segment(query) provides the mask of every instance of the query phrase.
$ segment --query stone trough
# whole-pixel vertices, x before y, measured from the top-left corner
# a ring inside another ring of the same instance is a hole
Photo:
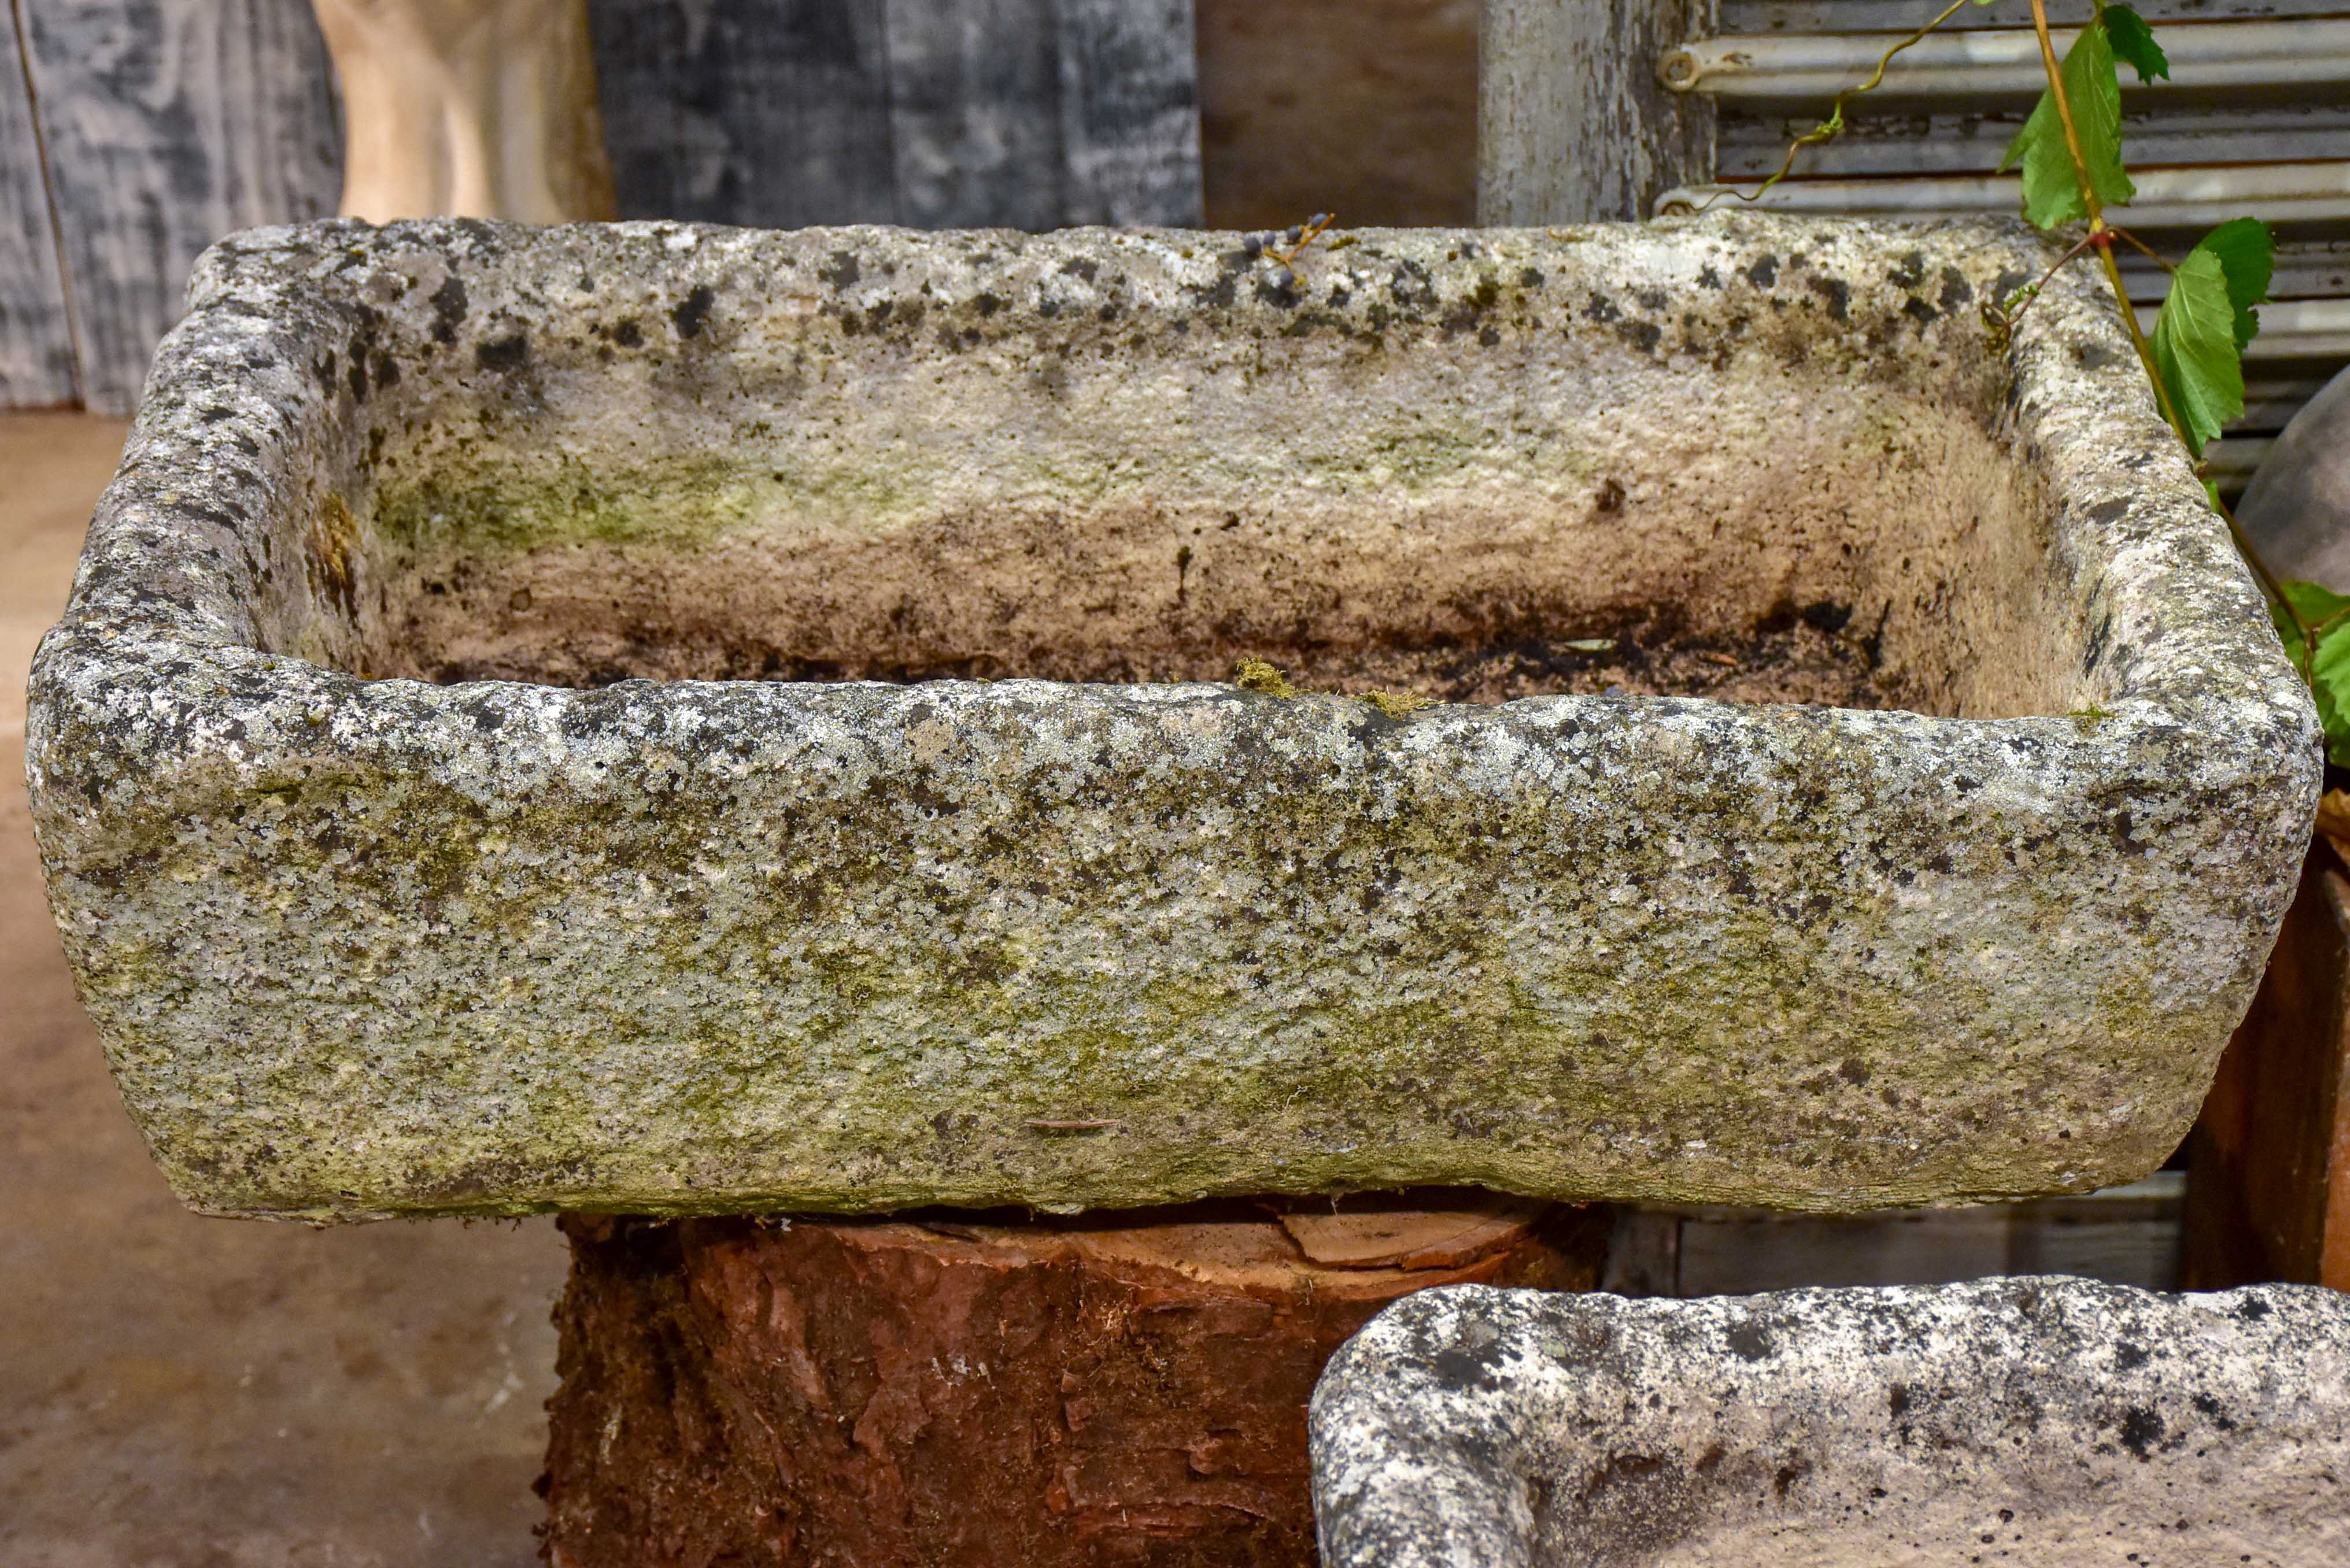
[[[1019,1203],[1055,1210],[1430,1183],[1542,1195],[1853,1208],[2099,1187],[2152,1169],[2183,1134],[2273,939],[2310,827],[2317,772],[2313,711],[2091,282],[2058,277],[2002,347],[1977,312],[2045,265],[2040,242],[2002,225],[1878,227],[1736,218],[1547,232],[1358,232],[1313,247],[1288,275],[1200,233],[984,234],[338,223],[248,234],[203,261],[32,684],[28,768],[54,911],[125,1099],[178,1193],[208,1212],[316,1219],[577,1208],[663,1213]]]
[[[1742,1298],[1644,1300],[1463,1286],[1425,1292],[1388,1308],[1333,1357],[1315,1389],[1312,1416],[1315,1507],[1327,1568],[1806,1568],[1825,1564],[2008,1564],[2014,1568],[2333,1568],[2350,1560],[2350,1298],[2315,1286],[2278,1285],[2176,1297],[2062,1277],[2018,1277],[1946,1286],[1794,1291]]]

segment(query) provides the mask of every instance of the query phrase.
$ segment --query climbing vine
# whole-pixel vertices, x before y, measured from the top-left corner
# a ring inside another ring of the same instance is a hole
[[[2050,272],[2094,254],[2108,283],[2163,417],[2201,467],[2206,449],[2246,407],[2242,354],[2259,330],[2257,307],[2268,296],[2274,262],[2274,237],[2266,223],[2246,217],[2220,224],[2175,264],[2107,218],[2107,208],[2123,206],[2137,194],[2123,156],[2120,72],[2130,68],[2143,83],[2169,78],[2169,64],[2154,28],[2127,4],[2095,0],[2093,16],[2060,59],[2054,47],[2045,0],[2030,0],[2047,86],[1999,166],[2021,171],[2023,216],[2043,231],[2082,225],[2082,235]],[[2207,475],[2206,492],[2262,588],[2289,655],[2313,689],[2332,762],[2350,766],[2350,598],[2307,582],[2281,582],[2269,571]],[[1869,78],[1836,99],[1826,119],[1792,143],[1784,164],[1744,200],[1754,201],[1791,172],[1801,151],[1842,134],[1847,100],[1880,86],[1894,57],[1927,37],[1975,0],[1959,0],[1887,49]],[[2168,273],[2170,286],[2150,334],[2140,328],[2114,250],[2126,244]],[[1986,327],[2002,346],[2048,279],[2043,278],[1982,307]]]

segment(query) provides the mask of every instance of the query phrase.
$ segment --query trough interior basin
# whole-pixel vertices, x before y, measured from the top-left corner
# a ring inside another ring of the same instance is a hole
[[[1621,352],[1680,315],[1718,306],[1722,287],[1558,290],[1537,265],[1497,263],[1426,353],[1389,349],[1378,311],[1333,329],[1312,282],[1286,306],[1295,337],[1219,341],[1209,313],[1121,306],[1079,273],[1050,340],[986,332],[1004,317],[878,276],[843,247],[828,332],[773,345],[736,338],[707,373],[678,373],[711,327],[697,296],[567,301],[559,336],[494,336],[430,382],[381,388],[367,406],[369,461],[321,505],[302,578],[286,578],[276,641],[366,675],[598,686],[622,680],[1217,681],[1263,658],[1305,689],[1485,703],[1566,692],[1663,693],[1988,717],[2073,711],[2092,702],[2083,609],[2064,593],[2043,486],[1988,418],[1998,366],[1957,333],[1892,373],[1815,352],[1730,354],[1717,370]],[[1835,330],[1840,280],[1801,275],[1775,327],[1794,340]],[[1415,280],[1371,236],[1306,268],[1364,266],[1406,312]],[[1950,266],[1917,281],[1918,315],[1969,317],[1975,287]],[[1546,333],[1533,325],[1565,306],[1603,330]],[[1263,269],[1234,267],[1235,288],[1262,289]],[[343,373],[363,384],[365,348]]]

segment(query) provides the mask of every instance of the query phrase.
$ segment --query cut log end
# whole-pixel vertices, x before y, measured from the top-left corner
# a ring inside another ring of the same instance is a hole
[[[561,1387],[551,1405],[546,1552],[556,1568],[728,1563],[943,1564],[1309,1565],[1315,1560],[1307,1484],[1305,1405],[1324,1361],[1389,1301],[1438,1284],[1481,1283],[1588,1291],[1603,1265],[1607,1227],[1601,1212],[1445,1191],[1315,1202],[1235,1200],[1066,1220],[931,1213],[879,1220],[829,1219],[642,1220],[567,1217],[573,1275],[558,1308]]]

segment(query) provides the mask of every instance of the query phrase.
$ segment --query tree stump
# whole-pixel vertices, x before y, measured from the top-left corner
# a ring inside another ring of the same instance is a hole
[[[1388,1302],[1434,1285],[1472,1282],[1588,1291],[1605,1257],[1605,1213],[1457,1192],[1316,1202],[1231,1201],[1065,1220],[933,1213],[877,1220],[846,1219],[637,1220],[567,1216],[574,1271],[558,1309],[560,1389],[551,1405],[546,1550],[554,1568],[702,1568],[712,1564],[971,1565],[1309,1565],[1315,1562],[1305,1409],[1320,1366],[1339,1344]]]

